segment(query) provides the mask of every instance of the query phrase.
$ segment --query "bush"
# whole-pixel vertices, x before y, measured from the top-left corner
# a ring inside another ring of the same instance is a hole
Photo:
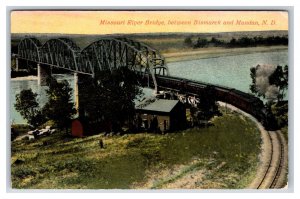
[[[11,128],[15,129],[13,130],[15,131],[20,135],[25,134],[32,129],[31,128],[29,125],[25,124],[14,124],[10,126],[12,127]]]
[[[19,167],[18,167],[12,171],[12,176],[23,179],[29,176],[35,176],[36,174],[37,173],[30,168],[23,166]]]

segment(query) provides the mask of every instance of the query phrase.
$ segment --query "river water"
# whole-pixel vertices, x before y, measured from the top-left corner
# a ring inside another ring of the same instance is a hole
[[[246,54],[230,56],[223,56],[212,58],[167,63],[171,76],[183,77],[188,79],[201,81],[209,83],[222,85],[234,88],[245,92],[249,92],[249,86],[251,83],[250,72],[250,68],[259,64],[288,65],[288,50],[280,50],[280,51]],[[10,105],[11,123],[27,123],[14,108],[15,100],[15,95],[22,90],[31,88],[34,92],[38,93],[38,100],[42,106],[47,101],[45,93],[46,87],[39,87],[37,84],[37,80],[10,80],[11,87],[10,96]],[[67,79],[72,87],[74,83],[72,75],[55,75],[59,79]],[[144,89],[144,93],[147,95],[151,95],[152,91],[149,89]]]
[[[249,87],[251,83],[250,68],[259,64],[284,65],[288,65],[288,50],[280,50],[282,51],[271,52],[255,53],[238,55],[221,57],[203,59],[180,62],[169,63],[168,66],[170,71],[170,75],[173,76],[181,77],[193,80],[196,80],[208,83],[217,84],[230,87],[246,92],[250,92]]]

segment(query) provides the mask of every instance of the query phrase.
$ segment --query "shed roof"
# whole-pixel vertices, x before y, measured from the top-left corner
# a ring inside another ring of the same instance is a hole
[[[142,110],[152,111],[163,112],[167,112],[167,113],[172,111],[172,109],[176,106],[179,101],[180,100],[170,100],[162,99],[158,99],[153,102],[145,106],[141,107],[137,107],[137,109]]]

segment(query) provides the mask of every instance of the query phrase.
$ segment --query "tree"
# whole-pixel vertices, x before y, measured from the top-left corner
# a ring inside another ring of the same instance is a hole
[[[288,102],[286,101],[282,101],[275,103],[270,106],[271,110],[276,120],[277,124],[278,128],[279,126],[280,128],[288,125]]]
[[[256,85],[256,69],[257,68],[254,67],[250,68],[250,75],[252,80],[252,84],[250,86],[250,91],[255,94],[258,93]]]
[[[241,37],[237,42],[240,47],[244,47],[255,46],[256,44],[255,45],[254,40],[253,38],[245,37]]]
[[[237,45],[237,40],[234,38],[232,38],[229,43],[229,46],[232,47],[236,47]]]
[[[194,47],[199,48],[203,48],[207,46],[208,44],[208,40],[205,38],[198,38],[197,42]]]
[[[213,45],[214,46],[218,46],[216,47],[220,46],[224,46],[224,41],[222,40],[220,40],[214,37],[212,37],[209,43]]]
[[[288,87],[288,67],[286,64],[284,68],[283,67],[279,65],[280,66],[277,66],[275,70],[269,77],[269,83],[272,85],[274,85],[279,88],[279,93],[277,96],[278,101],[282,101],[285,95],[285,93]]]
[[[189,47],[193,45],[192,38],[190,36],[184,39],[184,44],[188,46]]]
[[[68,128],[70,125],[71,120],[76,112],[76,109],[74,108],[74,104],[72,101],[72,89],[69,84],[66,80],[61,81],[63,82],[59,82],[54,78],[53,77],[48,80],[48,83],[49,87],[46,91],[47,97],[48,97],[48,101],[43,108],[43,113],[49,120],[53,120],[57,126],[57,127],[61,129],[65,128],[65,129],[67,133]]]
[[[250,91],[254,94],[260,97],[266,98],[272,101],[277,98],[277,101],[282,101],[285,95],[285,93],[288,87],[288,68],[287,64],[283,69],[283,67],[279,65],[276,67],[268,65],[257,65],[257,66],[250,69],[250,74],[252,81],[251,85],[250,86]]]
[[[219,41],[214,37],[212,37],[210,43],[217,43]]]
[[[134,120],[135,112],[135,107],[134,100],[142,95],[142,90],[138,86],[137,78],[135,73],[126,67],[122,67],[118,69],[107,70],[97,73],[93,79],[86,79],[81,86],[83,92],[80,92],[80,115],[84,114],[85,117],[89,118],[89,120],[103,120],[107,123],[111,124],[111,128],[110,131],[117,132],[121,131],[121,127],[123,126],[125,122],[129,123]]]
[[[216,91],[214,87],[212,86],[207,86],[204,90],[204,95],[201,95],[200,98],[200,102],[198,106],[199,110],[200,108],[201,113],[200,118],[201,116],[204,120],[208,120],[215,115],[218,111],[218,107],[216,103]]]
[[[43,116],[38,103],[37,100],[37,94],[32,92],[31,88],[27,90],[23,90],[18,94],[16,96],[16,102],[14,105],[16,110],[20,113],[23,118],[27,120],[27,122],[35,128],[36,128],[44,122],[45,120],[44,116]]]

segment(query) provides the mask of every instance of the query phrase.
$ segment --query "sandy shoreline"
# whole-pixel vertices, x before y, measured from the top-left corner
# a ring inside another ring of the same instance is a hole
[[[19,77],[11,78],[11,81],[16,81],[31,80],[36,80],[39,78],[36,76],[25,76],[23,77]]]
[[[178,52],[162,53],[162,54],[165,58],[167,62],[174,62],[190,60],[202,59],[219,57],[226,56],[231,56],[235,55],[248,54],[260,52],[269,52],[287,50],[289,46],[262,46],[264,47],[260,47],[238,48],[229,48],[215,47],[199,49],[188,49],[185,51]]]

